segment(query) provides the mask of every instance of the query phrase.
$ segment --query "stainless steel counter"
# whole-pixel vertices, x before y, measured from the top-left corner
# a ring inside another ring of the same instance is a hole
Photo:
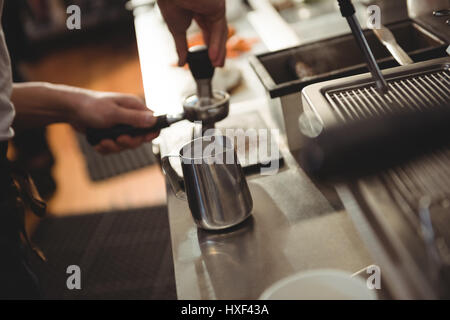
[[[248,176],[249,186],[255,203],[251,218],[239,226],[226,232],[209,232],[197,229],[192,219],[187,203],[176,198],[171,190],[167,188],[168,206],[178,299],[257,299],[265,289],[279,279],[297,272],[319,268],[332,268],[355,272],[371,264],[369,255],[345,211],[336,211],[325,197],[303,172],[289,152],[283,137],[280,138],[280,149],[285,161],[285,166],[278,174],[270,176]],[[187,72],[170,66],[176,59],[173,43],[166,27],[154,12],[141,8],[136,14],[136,31],[147,102],[159,113],[179,110],[182,91],[185,81],[191,81]],[[238,90],[230,108],[230,118],[236,117],[240,119],[248,112],[258,112],[268,128],[277,128],[271,117],[263,89],[244,57],[234,61],[242,70],[245,84]],[[163,131],[158,141],[162,155],[172,153],[184,142],[188,140],[192,125],[185,121]],[[245,16],[233,25],[249,27],[243,20]],[[250,35],[252,30],[246,30]]]
[[[279,279],[297,272],[319,268],[331,268],[355,272],[373,263],[345,211],[336,212],[330,204],[298,166],[283,143],[280,148],[285,160],[285,168],[275,175],[271,176],[256,175],[248,178],[249,185],[254,202],[252,217],[241,225],[226,232],[210,232],[197,229],[192,219],[187,203],[176,198],[171,190],[167,187],[170,226],[176,279],[177,292],[179,299],[257,299],[265,289]],[[260,112],[265,116],[269,114],[261,110],[264,101],[255,101],[255,112]]]

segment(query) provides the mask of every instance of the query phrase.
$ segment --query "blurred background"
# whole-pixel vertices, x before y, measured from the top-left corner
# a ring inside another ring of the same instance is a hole
[[[110,286],[105,290],[103,285],[117,279],[130,280],[127,276],[137,271],[131,268],[120,269],[120,262],[128,260],[116,246],[113,250],[107,240],[98,238],[98,225],[106,213],[135,213],[131,219],[128,215],[120,218],[129,221],[127,230],[110,230],[113,239],[119,233],[123,235],[135,233],[144,216],[148,224],[157,224],[162,219],[162,224],[157,225],[156,238],[148,240],[166,256],[163,260],[155,254],[155,263],[170,274],[163,287],[154,297],[154,286],[158,284],[147,273],[156,273],[147,264],[144,271],[149,284],[146,291],[133,294],[128,290],[125,296],[129,298],[176,298],[173,281],[171,254],[165,199],[165,186],[162,174],[151,150],[151,144],[142,147],[137,151],[104,158],[95,153],[69,125],[57,124],[41,130],[34,130],[18,133],[13,141],[10,156],[30,172],[41,195],[48,203],[48,216],[42,221],[30,213],[26,220],[27,228],[34,241],[44,252],[48,260],[46,264],[36,263],[42,276],[47,298],[63,298],[65,268],[79,257],[78,253],[85,252],[90,243],[94,243],[97,252],[89,270],[94,270],[97,284],[101,283],[103,288],[81,294],[86,298],[99,296],[122,297],[127,286],[119,286],[123,293],[119,294]],[[125,9],[125,0],[84,0],[74,1],[52,0],[7,0],[5,4],[2,21],[13,65],[14,81],[46,81],[96,90],[131,93],[144,98],[132,13]],[[82,30],[74,32],[66,28],[66,9],[69,4],[79,5],[82,12]],[[117,265],[104,279],[98,279],[103,269],[109,269],[111,264]],[[100,266],[95,266],[95,257],[99,257]],[[134,257],[140,257],[135,245]],[[146,284],[139,280],[141,290]],[[154,215],[143,214],[155,211]],[[145,278],[141,273],[138,277]]]
[[[6,1],[3,20],[4,28],[14,68],[14,81],[45,81],[70,85],[95,90],[130,93],[143,97],[143,88],[136,43],[132,13],[125,9],[125,1],[121,0],[108,1],[102,0],[78,1],[43,0]],[[133,176],[120,177],[119,181],[108,181],[108,183],[93,183],[89,177],[75,133],[69,125],[59,125],[50,126],[41,139],[48,139],[48,148],[43,142],[37,143],[43,150],[35,150],[38,157],[40,151],[45,152],[51,151],[54,158],[53,172],[57,189],[53,193],[51,183],[43,181],[45,177],[37,177],[37,185],[42,188],[41,193],[49,199],[49,212],[56,214],[68,214],[72,212],[93,211],[150,204],[163,204],[165,200],[163,180],[156,166],[142,170],[153,178],[144,180],[141,171]],[[72,32],[65,27],[66,15],[65,10],[68,2],[78,4],[83,10],[83,25],[82,32]],[[129,189],[123,186],[130,180],[138,181],[152,180],[152,184],[145,186],[145,198],[135,194],[138,187],[130,194],[126,194]],[[30,152],[31,143],[20,149],[20,142],[16,149],[18,158],[21,152]],[[38,164],[27,164],[37,170]],[[42,164],[48,159],[41,156]],[[45,165],[53,164],[52,160]]]

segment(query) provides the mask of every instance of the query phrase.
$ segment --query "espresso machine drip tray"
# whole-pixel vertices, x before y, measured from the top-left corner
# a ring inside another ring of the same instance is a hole
[[[389,90],[388,94],[382,96],[373,85],[358,86],[341,90],[332,90],[326,92],[326,96],[334,111],[341,120],[346,121],[364,118],[391,112],[398,108],[409,108],[415,110],[420,110],[437,105],[450,103],[450,73],[448,68],[425,72],[414,75],[409,75],[394,79],[388,82]]]

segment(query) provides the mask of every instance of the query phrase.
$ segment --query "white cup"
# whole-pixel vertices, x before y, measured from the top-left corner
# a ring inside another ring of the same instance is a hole
[[[377,300],[377,295],[375,291],[368,288],[365,280],[359,277],[353,277],[350,273],[338,270],[326,269],[321,270],[309,271],[299,273],[280,280],[264,291],[259,300]]]

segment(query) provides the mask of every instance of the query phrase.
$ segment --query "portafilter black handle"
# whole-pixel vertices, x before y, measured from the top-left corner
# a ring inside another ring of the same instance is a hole
[[[157,120],[155,125],[151,127],[145,128],[139,128],[128,125],[120,124],[110,128],[96,129],[98,128],[88,128],[86,131],[86,136],[87,140],[90,144],[94,146],[99,144],[103,140],[109,139],[113,140],[117,139],[120,135],[128,135],[133,137],[145,135],[153,132],[157,132],[166,127],[170,126],[170,122],[168,120],[167,115],[157,116]]]
[[[191,72],[195,80],[211,79],[213,78],[215,69],[209,57],[208,47],[204,46],[196,46],[189,49],[187,57],[187,61]]]

